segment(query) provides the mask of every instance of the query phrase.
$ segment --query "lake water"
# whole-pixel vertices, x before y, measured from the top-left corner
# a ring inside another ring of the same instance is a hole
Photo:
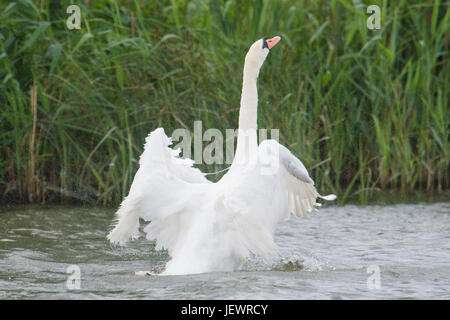
[[[52,206],[47,207],[31,206],[0,207],[0,299],[450,299],[450,202],[427,204],[403,204],[380,206],[329,206],[309,215],[308,219],[285,221],[278,227],[276,238],[280,253],[273,261],[261,261],[255,257],[249,260],[243,270],[231,273],[212,273],[183,276],[143,276],[138,272],[148,270],[154,273],[161,271],[168,259],[167,253],[154,250],[154,244],[142,238],[129,243],[126,247],[112,247],[105,238],[114,213],[112,209]],[[80,270],[80,290],[67,285],[71,264]]]

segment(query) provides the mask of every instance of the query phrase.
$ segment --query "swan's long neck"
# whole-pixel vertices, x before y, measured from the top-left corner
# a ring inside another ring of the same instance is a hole
[[[257,85],[257,80],[259,72],[259,68],[254,63],[246,61],[243,74],[243,81],[239,119],[239,126],[236,151],[235,157],[233,163],[244,164],[249,161],[251,155],[256,153],[257,143],[257,106],[258,102]]]

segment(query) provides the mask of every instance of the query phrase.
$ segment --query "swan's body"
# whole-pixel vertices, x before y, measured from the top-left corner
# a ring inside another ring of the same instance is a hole
[[[170,149],[171,140],[161,127],[155,130],[146,138],[144,151],[140,159],[140,167],[135,176],[129,194],[122,203],[117,213],[117,224],[108,236],[110,242],[124,244],[128,239],[138,237],[139,218],[152,222],[144,228],[148,239],[156,239],[157,249],[167,248],[171,257],[166,267],[164,274],[183,274],[219,271],[234,271],[252,253],[268,258],[275,253],[274,232],[278,222],[289,217],[291,213],[299,217],[303,216],[315,206],[318,194],[304,165],[284,147],[274,140],[265,140],[258,147],[256,134],[257,126],[257,89],[256,84],[259,71],[270,49],[279,41],[279,36],[269,40],[261,39],[252,45],[245,59],[238,137],[235,157],[229,171],[216,183],[209,182],[200,171],[192,166],[193,160],[179,158],[179,150]],[[331,201],[335,195],[321,197]]]

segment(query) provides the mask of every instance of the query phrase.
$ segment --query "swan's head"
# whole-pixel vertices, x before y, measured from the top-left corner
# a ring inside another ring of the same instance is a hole
[[[265,37],[254,42],[250,48],[247,54],[245,59],[245,63],[249,65],[258,69],[259,70],[264,62],[271,48],[273,48],[281,39],[278,35],[270,39]]]

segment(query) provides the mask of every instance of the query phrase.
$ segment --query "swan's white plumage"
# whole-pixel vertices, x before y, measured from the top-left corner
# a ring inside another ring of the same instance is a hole
[[[198,169],[193,167],[193,160],[179,158],[179,150],[170,149],[171,139],[167,137],[162,128],[156,129],[147,137],[143,153],[128,196],[124,199],[117,213],[116,225],[107,238],[113,243],[124,244],[129,238],[136,238],[139,234],[139,217],[150,222],[144,229],[148,239],[156,239],[157,249],[167,249],[171,257],[164,272],[166,274],[183,274],[235,270],[251,253],[266,257],[272,256],[276,251],[274,240],[274,234],[277,223],[293,214],[298,217],[303,217],[317,205],[316,198],[321,197],[327,200],[335,199],[334,195],[323,197],[317,193],[314,184],[302,162],[298,159],[286,148],[274,140],[265,140],[258,147],[256,140],[256,115],[257,101],[256,80],[261,66],[268,53],[259,39],[250,49],[246,57],[239,127],[250,132],[249,138],[238,133],[238,142],[235,159],[229,171],[216,183],[209,182]],[[272,46],[278,42],[277,37],[272,39]]]
[[[170,250],[176,242],[182,229],[179,223],[190,218],[185,209],[190,200],[203,191],[204,185],[212,184],[204,176],[199,169],[192,167],[193,161],[189,159],[183,159],[178,156],[180,150],[173,150],[168,146],[173,142],[165,135],[163,128],[158,128],[148,135],[139,163],[139,168],[135,176],[128,195],[122,203],[117,213],[117,224],[114,230],[108,235],[108,239],[114,243],[124,244],[130,237],[134,238],[138,235],[139,217],[151,222],[144,230],[147,234],[149,239],[157,239],[157,248],[166,248]]]

